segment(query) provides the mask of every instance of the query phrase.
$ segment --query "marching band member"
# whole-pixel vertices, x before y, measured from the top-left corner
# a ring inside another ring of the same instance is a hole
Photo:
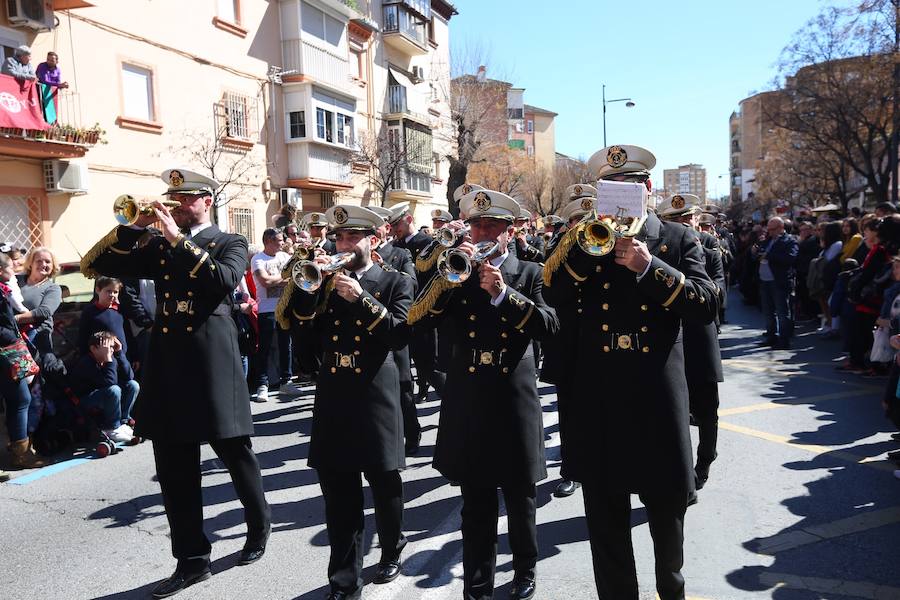
[[[425,287],[410,312],[410,323],[432,328],[442,321],[450,321],[453,349],[442,403],[434,465],[447,479],[460,483],[463,502],[462,515],[464,594],[470,600],[493,598],[497,547],[498,487],[502,490],[507,511],[515,574],[511,598],[524,599],[533,597],[536,587],[537,540],[535,483],[546,477],[543,442],[542,412],[536,388],[531,340],[552,335],[558,325],[553,311],[546,306],[541,295],[541,273],[538,264],[520,261],[507,249],[513,220],[519,213],[519,205],[507,195],[489,190],[475,190],[463,195],[460,205],[470,228],[471,241],[458,246],[456,259],[466,256],[472,272],[462,283],[451,283],[444,275],[444,268],[460,262],[446,258]],[[480,241],[491,247],[480,264],[471,265],[473,253]]]
[[[694,487],[688,419],[688,395],[680,335],[681,321],[712,322],[717,310],[716,292],[704,269],[705,258],[693,232],[682,225],[662,222],[650,212],[637,236],[617,238],[613,251],[600,257],[586,253],[577,242],[580,225],[568,230],[555,246],[544,267],[544,292],[550,306],[576,315],[575,331],[562,334],[572,340],[567,350],[563,380],[572,385],[560,409],[569,413],[561,420],[566,475],[582,482],[597,591],[602,599],[637,600],[639,594],[631,541],[630,494],[637,493],[646,508],[655,550],[657,589],[662,600],[684,599],[683,524],[688,498]],[[594,153],[588,164],[599,179],[647,183],[656,159],[647,150],[634,146],[611,146]]]
[[[199,446],[208,442],[228,470],[245,511],[247,539],[238,562],[249,565],[263,557],[270,530],[270,509],[265,500],[259,465],[251,446],[252,424],[248,394],[237,343],[237,331],[231,315],[232,293],[248,267],[247,242],[243,236],[222,232],[209,220],[214,191],[220,185],[215,180],[186,169],[168,169],[161,174],[170,200],[180,203],[171,210],[159,202],[154,202],[151,214],[140,214],[132,226],[118,226],[86,253],[81,263],[82,272],[89,277],[100,275],[154,280],[158,308],[145,362],[141,393],[135,404],[136,434],[152,440],[158,478],[171,534],[172,552],[178,563],[174,574],[153,589],[154,598],[168,597],[195,583],[210,578],[210,542],[204,533]],[[154,236],[146,244],[135,246],[149,224],[160,221],[163,236]]]
[[[326,525],[331,551],[328,569],[330,592],[328,600],[355,599],[361,597],[363,556],[364,506],[361,476],[365,475],[373,494],[381,556],[374,583],[388,583],[400,574],[400,555],[407,542],[402,533],[403,497],[399,469],[405,466],[399,374],[392,352],[405,346],[408,339],[407,312],[412,302],[414,285],[410,277],[372,261],[373,249],[378,240],[375,231],[384,221],[377,213],[363,207],[338,205],[327,210],[327,219],[335,232],[337,253],[352,253],[352,259],[311,293],[303,291],[291,280],[278,308],[279,325],[294,328],[298,341],[316,346],[322,363],[316,391],[308,464],[317,471],[326,507]],[[327,266],[334,257],[318,256],[314,262],[321,267]]]

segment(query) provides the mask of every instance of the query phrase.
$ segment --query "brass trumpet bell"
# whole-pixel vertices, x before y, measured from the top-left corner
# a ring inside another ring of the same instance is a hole
[[[586,254],[597,257],[603,257],[613,251],[617,239],[623,237],[632,237],[638,234],[647,216],[639,218],[627,217],[621,215],[600,217],[592,210],[577,226],[577,244]]]
[[[124,194],[117,197],[114,202],[113,211],[117,222],[121,225],[131,225],[135,223],[140,216],[148,216],[153,214],[153,206],[149,203],[142,203],[129,194]],[[161,200],[162,205],[173,208],[179,206],[181,202],[169,200]]]
[[[436,236],[440,244],[448,248],[451,248],[457,245],[469,232],[469,228],[468,226],[462,229],[454,229],[446,226],[439,229]]]
[[[313,261],[306,260],[297,262],[292,268],[291,273],[291,277],[294,283],[302,290],[308,293],[312,293],[318,290],[324,281],[325,277],[329,274],[339,270],[348,264],[353,258],[354,254],[351,252],[344,252],[335,254],[329,257],[330,263],[321,266]]]
[[[437,265],[438,273],[451,283],[463,283],[470,277],[475,266],[494,255],[499,250],[499,244],[494,241],[484,241],[475,245],[475,254],[470,258],[464,251],[454,248],[445,249],[438,258]]]

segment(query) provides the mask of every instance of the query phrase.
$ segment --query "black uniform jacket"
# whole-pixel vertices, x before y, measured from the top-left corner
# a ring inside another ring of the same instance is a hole
[[[432,242],[433,238],[421,232],[417,232],[409,239],[408,243],[405,239],[394,239],[391,243],[394,248],[404,248],[410,251],[413,261],[415,261],[418,257],[420,252]]]
[[[414,279],[416,278],[416,274],[414,262],[411,253],[408,249],[396,247],[391,241],[384,244],[376,250],[381,257],[386,265],[399,272],[405,273]]]
[[[600,258],[590,257],[575,244],[567,244],[572,237],[561,239],[546,262],[544,294],[549,304],[566,316],[563,324],[569,331],[561,331],[563,355],[557,385],[568,385],[567,403],[560,403],[565,469],[574,480],[599,479],[607,490],[618,492],[693,489],[692,455],[688,424],[688,397],[680,332],[682,319],[700,323],[711,323],[717,311],[716,292],[704,269],[705,258],[693,232],[680,224],[664,223],[651,213],[637,238],[646,242],[652,257],[648,272],[638,281],[635,273],[614,263],[614,252]]]
[[[705,323],[685,321],[683,325],[683,336],[687,381],[718,382],[724,381],[717,326],[715,322]],[[705,266],[708,276],[714,282],[720,303],[725,292],[725,281],[721,253],[718,240],[709,233],[699,232],[697,242],[703,249],[705,256]]]
[[[398,368],[391,353],[408,343],[409,328],[406,322],[408,310],[413,300],[413,280],[404,274],[373,264],[359,279],[363,293],[355,303],[347,302],[332,290],[331,279],[315,293],[309,294],[297,289],[291,281],[286,289],[287,300],[279,304],[276,315],[281,325],[289,322],[298,343],[313,344],[321,361],[317,385],[308,463],[312,468],[340,471],[392,471],[405,465]]]
[[[222,232],[213,224],[190,239],[181,238],[174,247],[163,236],[154,236],[145,244],[135,246],[144,231],[124,226],[116,228],[87,253],[81,262],[82,272],[91,277],[98,275],[155,280],[157,308],[144,365],[144,377],[134,411],[137,435],[159,441],[178,443],[202,442],[251,434],[253,430],[247,388],[241,365],[236,326],[231,315],[232,293],[248,267],[247,242],[243,236]]]
[[[526,239],[526,243],[521,247],[516,239],[509,240],[508,246],[509,252],[514,252],[519,260],[534,262],[543,262],[544,256],[539,246],[531,242],[538,242],[539,240],[533,239]]]
[[[542,411],[537,392],[531,341],[553,335],[557,327],[556,315],[544,302],[541,292],[541,270],[537,264],[519,260],[510,252],[500,267],[507,289],[506,297],[497,307],[491,305],[489,294],[479,287],[477,272],[460,286],[444,291],[416,324],[435,327],[443,320],[451,324],[452,351],[442,403],[434,467],[449,479],[491,485],[511,483],[534,483],[546,477],[544,453]],[[435,278],[422,292],[416,306],[428,305],[429,293],[444,280]]]

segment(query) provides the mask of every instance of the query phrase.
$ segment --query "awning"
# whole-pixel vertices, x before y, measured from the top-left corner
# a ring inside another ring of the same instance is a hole
[[[415,85],[410,78],[403,73],[398,70],[393,69],[389,67],[389,72],[393,78],[397,81],[397,83],[406,87],[408,92],[412,91]]]
[[[92,7],[95,5],[90,2],[83,0],[53,0],[52,4],[54,10],[64,10],[82,8]]]

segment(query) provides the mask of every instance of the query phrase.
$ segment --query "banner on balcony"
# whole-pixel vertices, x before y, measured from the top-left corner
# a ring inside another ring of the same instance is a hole
[[[5,75],[0,75],[0,128],[6,128],[36,130],[47,130],[50,126],[44,119],[42,108],[40,85],[33,81],[26,81],[21,84],[13,77]]]

